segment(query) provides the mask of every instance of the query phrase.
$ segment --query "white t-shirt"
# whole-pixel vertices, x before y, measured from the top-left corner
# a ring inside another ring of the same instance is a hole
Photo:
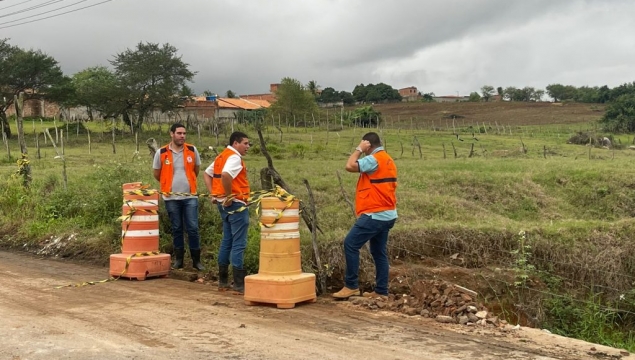
[[[243,169],[240,153],[236,149],[231,146],[226,147],[236,153],[230,156],[229,156],[221,172],[224,173],[228,173],[234,180]],[[213,177],[214,173],[214,161],[206,168],[205,173],[212,177]],[[215,196],[215,200],[221,202],[225,200],[225,197],[219,198]]]

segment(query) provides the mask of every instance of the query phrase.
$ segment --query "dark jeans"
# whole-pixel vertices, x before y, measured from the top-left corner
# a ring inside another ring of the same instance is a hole
[[[190,250],[200,250],[200,242],[198,224],[198,198],[187,198],[189,199],[175,200],[170,200],[164,201],[171,223],[172,229],[173,245],[175,249],[180,249],[184,248],[184,228],[188,235],[189,245]]]
[[[235,201],[229,207],[224,207],[220,204],[217,205],[220,213],[223,225],[223,235],[220,246],[218,257],[218,264],[226,266],[230,264],[237,269],[243,269],[244,252],[247,245],[247,236],[249,224],[249,209],[230,214],[230,212],[238,210],[244,205]]]
[[[359,251],[366,242],[370,241],[370,251],[374,261],[376,270],[376,281],[375,292],[382,295],[388,295],[388,285],[389,263],[387,252],[388,231],[394,226],[395,220],[386,221],[376,220],[372,219],[370,215],[361,215],[347,235],[344,241],[344,249],[346,261],[346,265],[345,286],[350,289],[358,289]]]

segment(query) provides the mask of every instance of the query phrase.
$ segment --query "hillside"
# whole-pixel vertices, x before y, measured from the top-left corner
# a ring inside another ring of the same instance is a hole
[[[513,126],[528,125],[566,124],[586,122],[598,120],[603,114],[604,106],[600,104],[589,104],[575,103],[555,104],[547,102],[534,103],[530,102],[500,102],[478,103],[467,102],[447,103],[403,103],[377,104],[372,106],[379,111],[389,123],[409,123],[412,117],[415,121],[434,122],[452,120],[452,115],[456,115],[457,121],[466,124],[483,123]],[[356,107],[351,107],[344,110],[352,110]]]

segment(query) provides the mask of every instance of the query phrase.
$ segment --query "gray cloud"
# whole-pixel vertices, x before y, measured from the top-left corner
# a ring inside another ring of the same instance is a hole
[[[172,44],[197,73],[193,87],[198,92],[208,89],[221,93],[229,89],[241,94],[267,92],[270,84],[284,77],[292,77],[304,82],[315,80],[322,86],[351,91],[356,84],[385,82],[395,87],[416,86],[422,91],[442,94],[469,93],[486,84],[497,86],[532,86],[540,88],[555,82],[577,85],[616,85],[635,80],[635,69],[631,64],[635,49],[634,29],[635,3],[624,0],[548,0],[518,1],[498,0],[442,1],[403,0],[390,2],[373,0],[326,0],[304,1],[282,0],[267,2],[256,0],[189,0],[185,2],[162,0],[115,0],[103,5],[31,24],[0,29],[0,38],[9,37],[12,44],[27,48],[38,48],[56,58],[66,73],[71,74],[90,66],[107,65],[114,55],[143,41]],[[0,8],[18,3],[22,0],[0,1]],[[13,18],[0,18],[0,24]],[[0,9],[0,16],[8,12]]]

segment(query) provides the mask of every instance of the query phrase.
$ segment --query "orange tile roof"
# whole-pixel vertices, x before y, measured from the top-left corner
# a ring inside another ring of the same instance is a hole
[[[253,110],[263,108],[267,108],[271,105],[268,101],[264,100],[258,100],[235,98],[217,98],[217,103],[219,108],[231,108],[247,110]]]
[[[276,102],[276,98],[275,94],[270,93],[266,93],[264,94],[258,94],[240,95],[240,98],[250,100],[265,100],[269,102],[270,103]]]

